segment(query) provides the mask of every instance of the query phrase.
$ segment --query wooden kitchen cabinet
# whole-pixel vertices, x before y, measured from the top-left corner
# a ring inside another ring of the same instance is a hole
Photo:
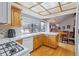
[[[54,36],[52,35],[48,35],[48,46],[53,48],[57,48],[58,46],[58,35]]]
[[[48,41],[49,43],[48,39],[48,35],[41,34],[43,35],[40,37],[42,37],[43,45],[49,46],[48,45]]]
[[[58,44],[59,36],[57,35],[52,36],[54,35],[43,35],[43,45],[48,46],[52,48],[57,48]]]
[[[12,6],[11,9],[11,26],[16,27],[20,27],[21,25],[21,9],[15,8],[17,7]]]
[[[38,48],[42,45],[42,40],[40,35],[37,35],[33,37],[33,50],[37,49]]]
[[[43,39],[42,38],[43,36],[41,35],[43,34],[39,35],[38,36],[39,47],[43,45],[43,40],[42,42]]]
[[[45,46],[47,46],[53,48],[57,48],[58,46],[59,35],[50,35],[40,34],[42,35],[37,35],[33,37],[33,50],[34,50],[44,45]]]
[[[39,46],[38,36],[34,36],[33,39],[33,50],[37,49]]]
[[[20,39],[15,41],[22,45],[23,43],[23,39]]]

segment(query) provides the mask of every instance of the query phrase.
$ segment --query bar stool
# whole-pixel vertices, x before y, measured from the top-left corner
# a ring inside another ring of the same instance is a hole
[[[63,32],[62,31],[61,36],[62,43],[68,43],[68,33],[67,32]]]

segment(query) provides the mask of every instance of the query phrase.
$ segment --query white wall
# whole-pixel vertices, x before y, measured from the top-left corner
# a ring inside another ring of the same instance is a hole
[[[31,16],[26,14],[22,14],[22,20],[23,24],[28,24],[28,23],[32,24],[30,23],[36,24],[40,24],[41,21],[45,21],[37,18],[35,18]]]
[[[59,23],[59,25],[61,28],[62,31],[64,29],[61,27],[65,26],[65,30],[63,31],[73,31],[74,24],[74,20],[77,18],[71,16],[71,17],[66,18],[62,21]],[[70,29],[67,29],[67,25],[70,25],[71,26]]]
[[[76,46],[75,50],[75,53],[78,57],[79,55],[79,4],[78,2],[77,11],[76,19],[76,23],[75,26],[76,24],[75,31],[75,48]]]
[[[39,26],[39,30],[41,27],[41,21],[42,21],[46,23],[47,23],[47,21],[37,18],[31,16],[26,14],[22,14],[22,25],[26,27],[28,23],[29,24],[37,24]],[[45,23],[45,25],[45,32],[47,29],[46,30],[47,27]]]

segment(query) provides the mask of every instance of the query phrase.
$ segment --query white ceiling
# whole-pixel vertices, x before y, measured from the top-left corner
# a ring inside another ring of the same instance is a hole
[[[56,17],[49,19],[48,18],[48,22],[55,24],[58,23],[62,22],[62,21],[67,19],[74,16],[72,15],[74,14],[68,14],[70,15],[65,15]]]
[[[75,12],[77,10],[75,10],[77,6],[77,3],[75,2],[71,3],[73,2],[20,2],[16,3],[19,4],[19,5],[24,7],[25,9],[24,8],[23,13],[25,13],[38,18],[42,19],[51,18],[55,16],[60,15],[60,13],[64,14],[71,13]]]

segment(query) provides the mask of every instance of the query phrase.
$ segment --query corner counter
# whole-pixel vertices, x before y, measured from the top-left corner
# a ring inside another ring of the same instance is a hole
[[[49,35],[58,35],[58,33],[56,32],[38,32],[36,33],[24,34],[17,36],[13,38],[10,39],[14,41],[15,40],[17,40],[25,38],[31,37],[42,34]]]

